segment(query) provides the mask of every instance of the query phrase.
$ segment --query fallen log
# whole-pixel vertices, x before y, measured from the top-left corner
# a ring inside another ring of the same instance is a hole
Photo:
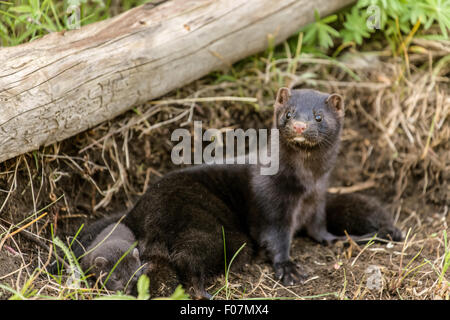
[[[18,155],[67,138],[123,113],[133,106],[158,97],[218,69],[263,50],[267,47],[267,34],[273,34],[278,44],[314,19],[314,8],[324,16],[354,1],[352,0],[256,0],[175,0],[143,5],[110,19],[85,26],[77,30],[52,33],[38,40],[14,47],[0,49],[0,162]]]

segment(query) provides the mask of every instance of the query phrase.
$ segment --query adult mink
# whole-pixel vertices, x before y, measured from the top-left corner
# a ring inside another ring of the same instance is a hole
[[[306,89],[296,90],[280,88],[274,106],[274,127],[279,130],[279,171],[273,175],[260,175],[260,165],[201,165],[171,172],[152,184],[123,221],[138,237],[142,261],[150,263],[147,272],[151,279],[158,279],[159,270],[171,271],[188,288],[192,287],[196,296],[208,296],[204,288],[206,278],[223,273],[225,255],[229,260],[242,245],[247,243],[232,264],[239,264],[248,260],[256,247],[265,249],[272,263],[277,277],[288,285],[305,279],[306,274],[299,265],[292,261],[289,254],[293,235],[300,230],[305,230],[310,237],[321,242],[328,242],[340,238],[327,231],[325,207],[329,175],[334,166],[339,147],[344,114],[343,98],[336,94],[328,94]],[[153,281],[153,289],[158,289],[158,285]]]

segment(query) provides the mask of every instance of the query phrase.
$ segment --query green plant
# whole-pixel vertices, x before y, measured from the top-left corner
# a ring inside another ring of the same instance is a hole
[[[366,11],[363,12],[355,6],[348,12],[344,13],[345,19],[343,26],[344,27],[340,32],[344,42],[354,42],[359,45],[361,45],[363,41],[363,38],[369,38],[374,31],[368,28],[366,22],[368,18],[368,15]]]
[[[58,247],[64,254],[64,261],[67,261],[69,274],[72,283],[75,283],[75,287],[81,287],[78,283],[82,282],[84,286],[82,287],[89,289],[89,283],[85,280],[87,279],[86,272],[83,271],[79,263],[80,258],[93,250],[100,245],[106,238],[103,240],[95,247],[78,257],[77,258],[71,249],[73,244],[84,225],[80,227],[68,246],[67,246],[57,237],[53,236],[53,226],[51,225],[53,243],[55,252]],[[146,274],[139,276],[137,287],[138,296],[136,297],[119,292],[111,295],[99,296],[97,292],[93,299],[108,300],[148,300],[150,297],[149,290],[150,280]],[[101,289],[104,289],[111,275],[120,263],[136,246],[138,242],[135,242],[118,260],[110,271],[101,285]],[[184,291],[181,286],[178,286],[171,297],[163,298],[172,300],[177,299],[187,299],[188,295]],[[54,275],[48,274],[60,285],[62,285],[62,276],[63,268],[59,268],[58,264],[58,274]],[[144,263],[130,278],[123,291],[125,291],[133,277],[139,270],[145,267]],[[24,294],[14,292],[14,295],[24,299]],[[121,222],[121,218],[116,224],[116,226]],[[114,227],[108,235],[108,236],[114,231]]]
[[[420,19],[423,25],[425,30],[430,28],[433,23],[437,23],[439,26],[442,33],[445,38],[448,38],[448,29],[450,29],[450,1],[446,0],[427,0],[423,1],[411,1],[410,4],[411,14],[409,15],[411,24],[417,23],[415,22]]]
[[[445,280],[445,276],[450,267],[450,239],[447,238],[447,232],[445,229],[443,232],[444,252],[441,271],[440,269],[439,271],[435,266],[430,260],[426,259],[424,259],[434,270],[438,276],[438,285],[441,285],[444,280]],[[449,285],[450,283],[450,282],[446,281],[448,282]]]
[[[450,240],[447,240],[447,233],[444,229],[444,236],[445,252],[444,259],[443,263],[442,270],[439,277],[439,284],[443,282],[444,277],[450,266]]]
[[[178,285],[174,292],[170,297],[166,297],[156,298],[153,300],[185,300],[189,299],[189,295],[187,295],[181,285]]]
[[[379,8],[380,18],[380,29],[385,29],[389,34],[395,31],[395,20],[398,19],[399,23],[399,27],[402,32],[407,33],[417,22],[419,19],[425,30],[430,28],[433,23],[437,23],[439,25],[442,35],[447,38],[448,36],[447,29],[450,29],[450,1],[446,0],[372,0],[362,0],[357,3],[357,7],[360,9],[366,9],[370,6],[375,6]]]
[[[5,1],[0,2],[0,13],[1,17],[0,24],[0,36],[4,45],[16,45],[26,41],[30,41],[47,33],[62,30],[63,27],[57,13],[56,8],[52,1],[48,0],[41,1],[37,0],[31,0],[27,1],[17,1],[13,2]]]
[[[149,289],[150,281],[148,277],[144,274],[139,277],[137,284],[137,289],[138,293],[137,297],[136,297],[129,295],[124,294],[121,292],[111,295],[101,296],[94,299],[95,300],[147,300],[150,298]]]
[[[237,256],[244,247],[245,247],[246,243],[243,243],[239,249],[235,252],[229,263],[227,263],[226,246],[225,232],[223,226],[222,227],[222,235],[224,247],[224,251],[225,279],[225,284],[220,288],[216,291],[212,297],[213,299],[218,294],[224,289],[225,289],[226,295],[226,299],[230,299],[231,293],[229,289],[229,274],[232,263]]]
[[[67,0],[63,1],[45,0],[12,0],[8,1],[0,0],[0,45],[5,46],[13,46],[39,38],[48,33],[71,29],[73,28],[74,19],[78,21],[76,25],[82,26],[91,23],[109,18],[115,14],[125,11],[134,7],[150,1],[148,0],[129,0],[121,1],[117,4],[110,0]]]
[[[0,283],[0,288],[13,294],[9,299],[10,300],[25,300],[36,295],[37,291],[33,286],[33,283],[36,277],[36,270],[31,277],[26,281],[20,290],[15,290],[9,286],[1,284]]]
[[[319,14],[317,10],[314,11],[315,21],[308,25],[299,31],[304,32],[303,43],[309,46],[319,45],[323,49],[327,49],[333,46],[333,37],[340,37],[339,32],[329,25],[331,23],[337,20],[337,15],[332,15],[325,18],[321,19]]]
[[[112,295],[103,296],[95,298],[95,300],[146,300],[150,299],[149,288],[150,284],[150,280],[147,275],[144,274],[139,277],[137,284],[137,289],[138,293],[137,297],[132,296],[123,294],[119,292],[119,293]],[[170,297],[166,297],[156,298],[153,300],[185,300],[190,298],[185,292],[181,285],[178,285],[174,292]]]
[[[308,51],[315,51],[311,48],[319,49],[324,53],[335,45],[333,40],[342,39],[343,43],[354,43],[358,45],[363,45],[363,39],[367,39],[377,33],[382,34],[396,52],[415,35],[419,28],[426,31],[434,24],[438,25],[441,35],[432,35],[444,39],[448,39],[448,30],[450,26],[450,1],[446,0],[360,0],[356,5],[339,13],[321,19],[315,10],[315,21],[299,30],[304,33],[303,43]],[[368,28],[369,19],[374,28]],[[337,24],[338,16],[341,23]],[[402,39],[407,34],[407,40]]]

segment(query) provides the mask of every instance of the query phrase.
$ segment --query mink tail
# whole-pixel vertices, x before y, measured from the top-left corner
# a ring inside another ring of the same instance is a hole
[[[391,214],[374,198],[360,194],[355,193],[349,194],[335,194],[327,193],[326,204],[327,224],[327,228],[329,232],[335,235],[341,236],[345,235],[345,231],[350,235],[356,236],[355,239],[360,239],[363,237],[371,237],[375,235],[379,238],[396,241],[401,241],[403,238],[401,231],[395,227]]]

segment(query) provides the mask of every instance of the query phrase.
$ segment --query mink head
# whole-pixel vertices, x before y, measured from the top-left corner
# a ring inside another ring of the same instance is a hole
[[[120,250],[117,248],[110,248],[109,252],[105,252],[96,256],[93,260],[93,270],[97,279],[103,275],[102,280],[108,290],[118,291],[122,291],[126,290],[127,294],[131,291],[140,274],[139,269],[141,266],[141,262],[139,256],[139,252],[137,248],[135,248],[130,252],[119,262],[107,280],[107,276],[126,251],[127,250]]]
[[[274,126],[279,129],[280,140],[290,147],[295,149],[314,150],[331,148],[339,140],[340,132],[342,127],[344,114],[343,99],[339,94],[327,94],[315,90],[307,89],[292,90],[283,87],[279,89],[274,106]]]

